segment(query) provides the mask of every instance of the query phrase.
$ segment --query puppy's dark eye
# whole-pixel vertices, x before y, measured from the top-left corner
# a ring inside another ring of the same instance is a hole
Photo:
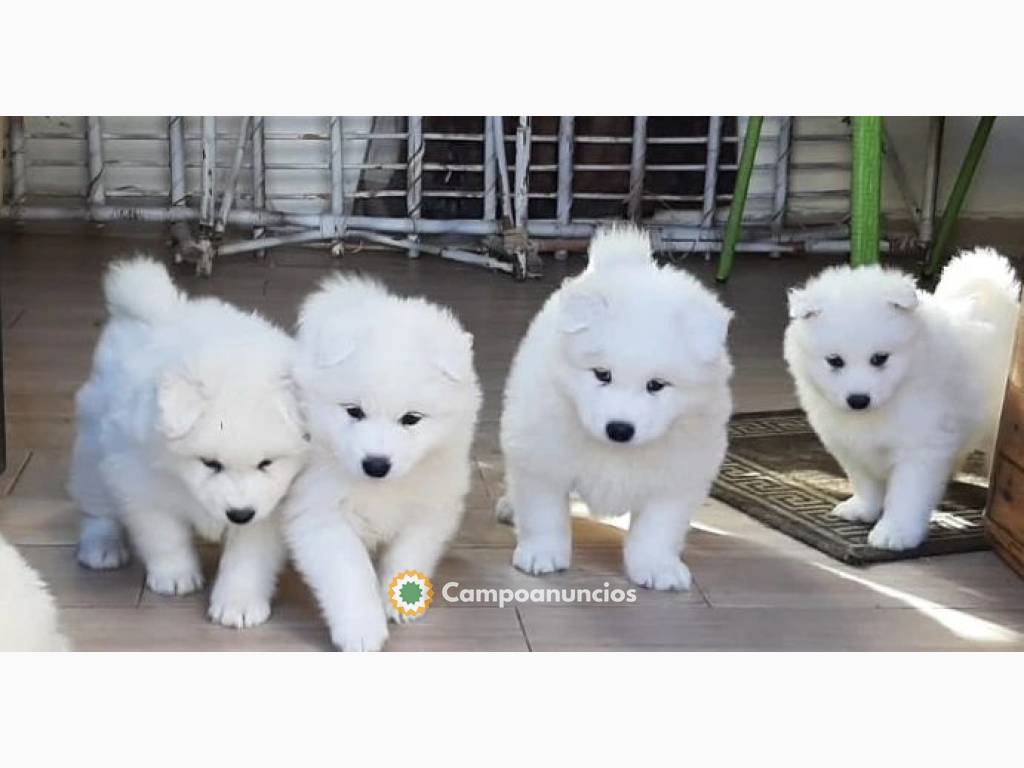
[[[889,358],[889,353],[876,353],[871,356],[870,360],[870,364],[875,367],[883,367]]]
[[[273,462],[271,459],[266,459],[262,461],[257,465],[258,470],[265,470],[271,466]]]
[[[399,422],[402,426],[409,427],[416,425],[422,420],[423,416],[422,414],[415,412],[408,412],[399,419]]]
[[[366,415],[362,408],[358,406],[345,406],[346,413],[353,419],[358,421],[364,419]]]
[[[646,391],[651,394],[654,394],[660,391],[670,384],[666,381],[658,379],[651,379],[646,384]]]
[[[204,458],[200,459],[204,466],[205,466],[215,473],[221,472],[224,468],[222,463],[214,459]]]
[[[611,382],[612,378],[612,374],[609,370],[600,368],[594,368],[592,371],[596,379],[603,384],[607,384]]]
[[[831,355],[826,358],[826,361],[830,367],[837,370],[843,368],[845,364],[845,362],[841,356],[837,355]]]

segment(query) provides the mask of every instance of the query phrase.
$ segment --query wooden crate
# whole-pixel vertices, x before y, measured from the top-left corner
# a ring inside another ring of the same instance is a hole
[[[1018,321],[1017,333],[993,464],[993,470],[988,500],[986,529],[996,551],[1018,574],[1024,577],[1024,311]]]

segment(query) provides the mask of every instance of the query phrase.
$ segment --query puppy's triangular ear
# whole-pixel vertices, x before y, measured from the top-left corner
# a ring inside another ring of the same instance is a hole
[[[474,338],[469,332],[461,332],[457,337],[452,338],[451,342],[442,346],[433,353],[433,363],[445,378],[457,384],[466,383],[472,376],[472,354]]]
[[[733,312],[720,304],[715,304],[711,311],[703,311],[697,316],[691,312],[684,312],[683,326],[686,337],[698,360],[703,363],[711,363],[717,361],[726,350],[726,343],[729,325],[733,316]]]
[[[818,315],[821,311],[820,306],[818,306],[808,294],[806,289],[793,288],[788,291],[788,299],[789,317],[791,320],[800,319],[809,319]]]
[[[349,329],[337,322],[323,324],[316,336],[314,351],[314,363],[321,368],[329,368],[340,364],[351,355],[355,348],[355,341]]]
[[[603,295],[591,291],[570,289],[560,297],[560,327],[563,332],[569,334],[577,333],[591,327],[601,319],[608,309],[608,301]]]
[[[173,372],[165,375],[157,386],[158,425],[162,433],[171,440],[179,439],[189,432],[202,414],[205,399],[198,383],[179,373]]]
[[[915,284],[912,278],[908,276],[902,276],[900,280],[892,285],[886,292],[886,298],[893,307],[898,310],[908,312],[912,311],[918,306],[919,300],[917,289]]]

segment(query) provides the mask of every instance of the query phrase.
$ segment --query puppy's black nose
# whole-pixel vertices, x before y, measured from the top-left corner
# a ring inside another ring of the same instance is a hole
[[[368,476],[376,478],[383,478],[389,473],[391,466],[389,458],[378,456],[367,456],[362,462],[362,467],[364,471]]]
[[[251,508],[233,508],[226,511],[226,516],[232,523],[241,524],[248,523],[255,515],[255,510]]]
[[[861,410],[867,408],[870,403],[870,396],[865,394],[852,394],[847,397],[847,402],[850,408],[857,410]]]
[[[633,425],[627,422],[619,421],[611,421],[606,424],[606,434],[612,441],[624,443],[630,441],[635,433],[635,429]]]

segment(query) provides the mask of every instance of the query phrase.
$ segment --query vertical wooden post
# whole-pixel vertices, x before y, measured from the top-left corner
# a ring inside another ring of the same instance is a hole
[[[792,125],[793,117],[789,116],[780,117],[776,146],[775,178],[771,227],[773,237],[777,242],[781,240],[781,236],[785,226],[788,193],[789,171],[791,157],[792,137]]]
[[[101,119],[97,116],[86,117],[87,122],[86,126],[88,154],[88,172],[89,178],[86,196],[88,206],[92,208],[105,205],[106,200],[103,176],[104,170],[104,164],[102,130]]]
[[[496,178],[497,166],[494,131],[491,126],[492,117],[484,117],[483,136],[484,134],[483,153],[483,219],[487,221],[494,221],[497,217],[497,185]]]
[[[529,169],[531,149],[531,130],[529,116],[520,116],[516,136],[515,175],[515,224],[517,228],[525,232],[528,215]]]
[[[253,195],[253,209],[258,212],[262,212],[266,205],[265,145],[265,117],[261,116],[254,117],[252,146],[252,173]],[[254,227],[253,232],[253,239],[261,239],[264,235],[266,230],[262,227]],[[256,257],[260,259],[265,258],[266,253],[265,249],[256,250]]]
[[[929,130],[927,144],[927,160],[922,197],[921,214],[919,228],[919,238],[925,246],[930,245],[933,236],[940,170],[945,118],[941,116],[931,116],[929,120]]]
[[[245,116],[241,118],[229,179],[223,193],[220,210],[216,224],[215,230],[218,235],[223,234],[226,228],[227,222],[234,200],[244,158],[245,147],[248,140],[251,123],[251,117]]]
[[[407,211],[415,226],[416,221],[421,218],[422,208],[422,180],[424,153],[424,145],[422,125],[422,117],[411,115],[408,119],[407,144]],[[411,247],[408,252],[409,258],[418,258],[420,254],[419,248]],[[411,234],[409,240],[415,242],[419,239],[418,234]]]
[[[574,125],[574,116],[561,116],[559,123],[558,149],[557,203],[556,214],[558,222],[564,225],[570,222],[573,199]],[[567,259],[568,252],[563,249],[555,252],[556,259],[561,260]]]
[[[24,116],[13,116],[9,118],[10,124],[10,141],[12,188],[12,205],[23,205],[27,195],[25,129]]]
[[[203,116],[201,120],[201,180],[200,227],[208,231],[212,229],[214,223],[216,176],[216,117],[210,116]]]
[[[705,177],[704,181],[701,228],[707,233],[714,228],[717,208],[717,186],[721,139],[722,117],[712,115],[709,119],[706,148]]]
[[[646,143],[646,128],[647,118],[643,116],[635,116],[634,123],[630,171],[629,190],[627,201],[627,217],[634,222],[638,222],[642,214],[642,201],[645,173]]]

